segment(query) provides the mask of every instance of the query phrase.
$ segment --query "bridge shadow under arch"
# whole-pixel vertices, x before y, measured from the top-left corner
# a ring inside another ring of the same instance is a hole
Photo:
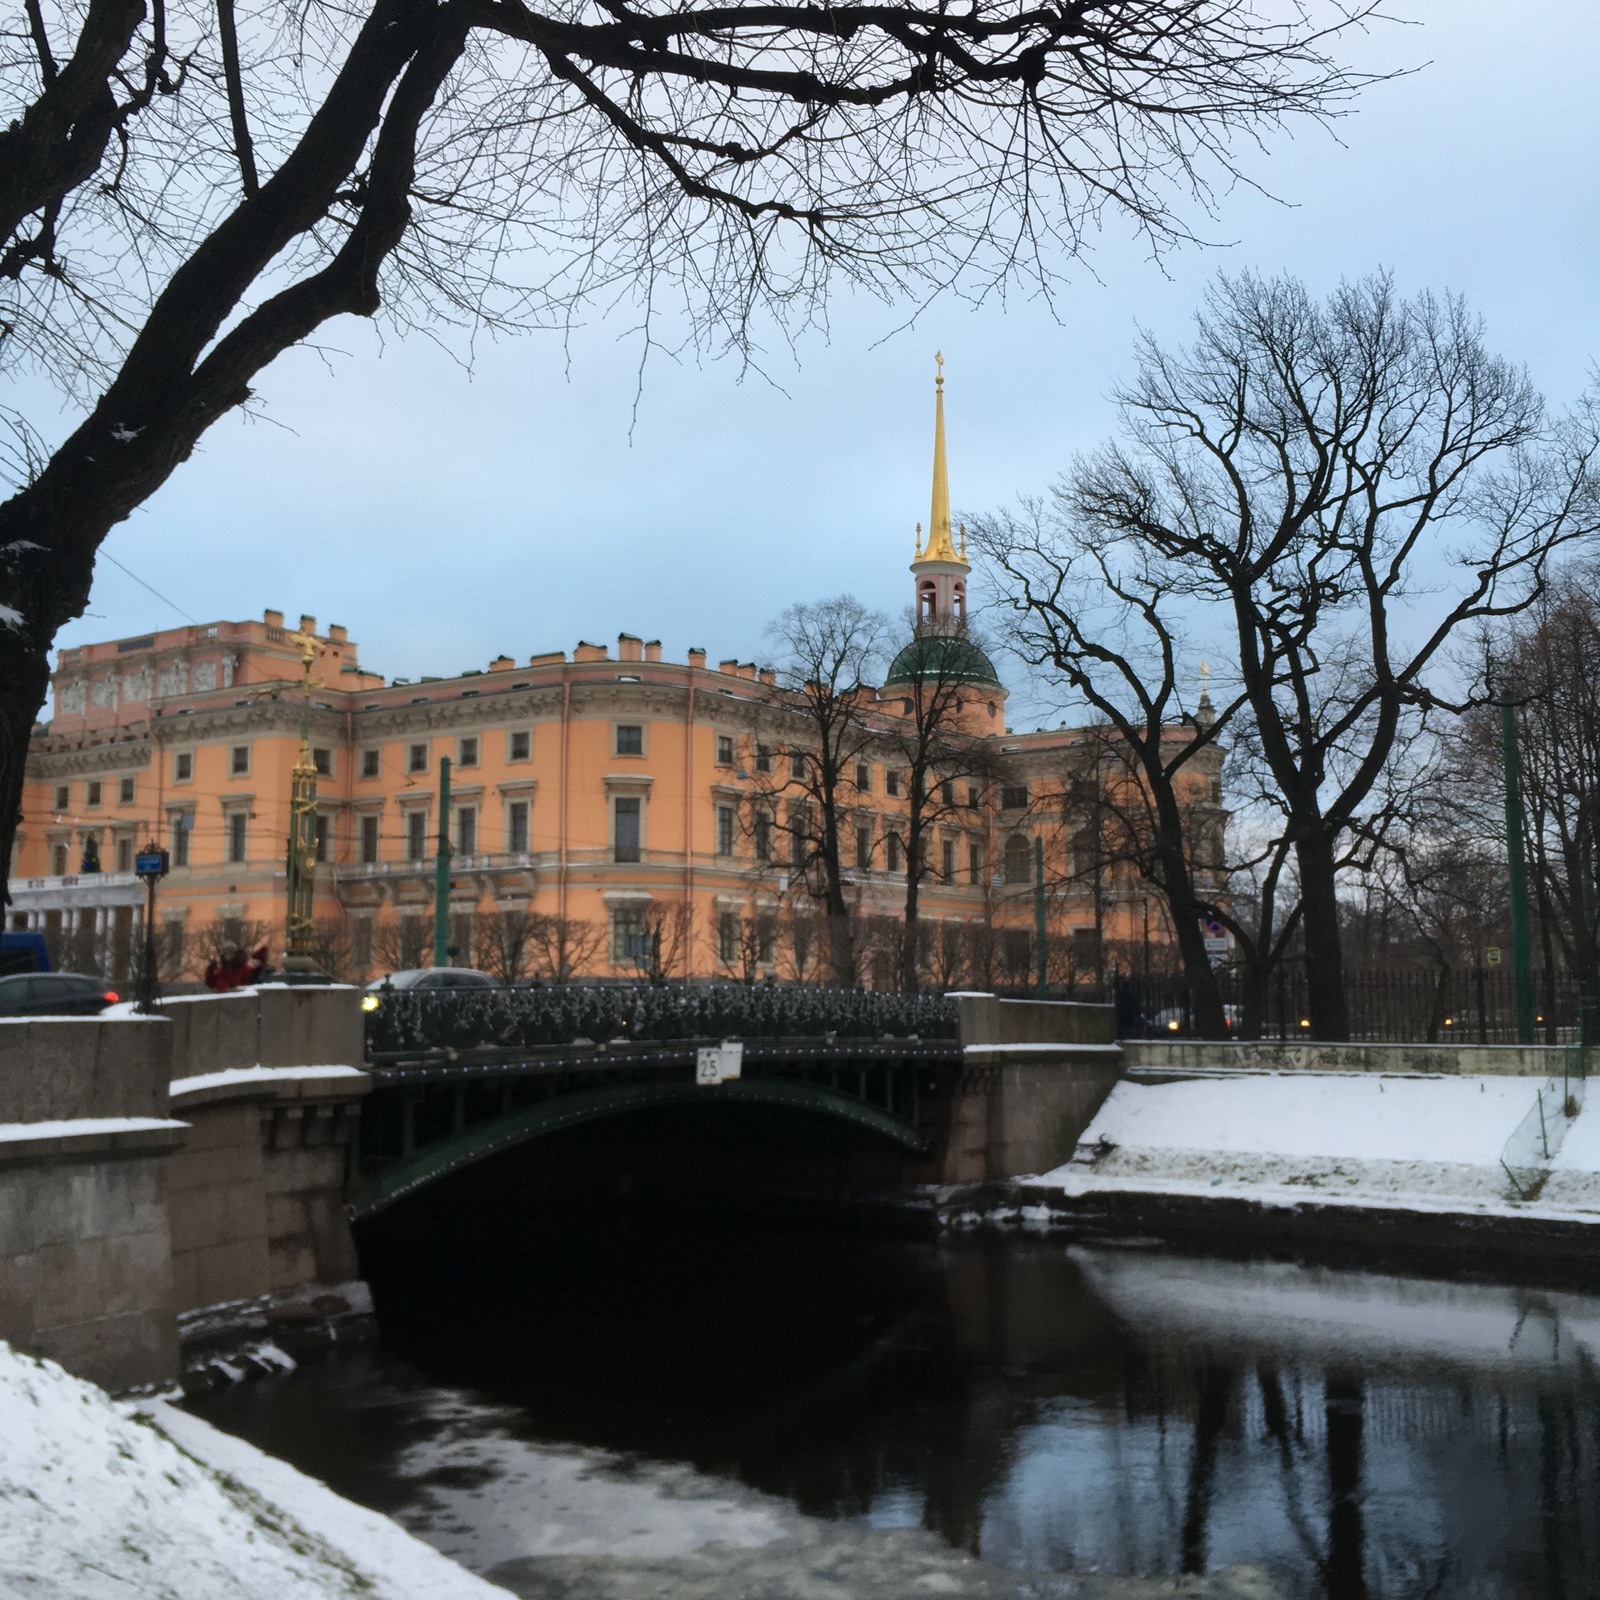
[[[880,1105],[822,1083],[791,1078],[757,1076],[708,1086],[682,1081],[624,1082],[572,1091],[460,1126],[449,1136],[403,1152],[399,1160],[356,1179],[347,1198],[352,1221],[363,1222],[451,1176],[518,1147],[589,1124],[654,1112],[756,1112],[801,1124],[828,1125],[912,1157],[926,1156],[928,1143],[918,1126]]]

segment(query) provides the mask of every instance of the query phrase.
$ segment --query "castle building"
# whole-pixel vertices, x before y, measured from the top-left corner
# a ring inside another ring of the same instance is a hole
[[[451,959],[513,976],[823,979],[810,929],[818,907],[798,847],[812,803],[800,781],[813,727],[770,670],[690,649],[682,662],[664,661],[661,643],[622,632],[612,648],[589,642],[448,677],[388,680],[364,667],[346,629],[267,610],[261,621],[189,626],[58,652],[51,717],[32,740],[10,882],[9,927],[43,929],[63,966],[125,977],[142,937],[143,886],[132,871],[135,851],[152,841],[170,850],[156,912],[164,978],[196,977],[223,938],[283,950],[290,781],[306,716],[317,774],[315,915],[323,964],[352,979],[430,960],[441,757],[449,756]],[[1068,728],[1014,736],[1005,726],[1006,688],[968,632],[966,538],[950,524],[942,371],[937,378],[931,519],[912,560],[916,623],[880,690],[862,690],[864,740],[841,805],[840,852],[851,917],[863,930],[891,930],[904,915],[908,871],[906,733],[932,683],[948,692],[953,724],[929,781],[941,795],[921,843],[918,919],[930,983],[1031,981],[1036,839],[1044,841],[1052,979],[1098,973],[1112,951],[1167,949],[1171,938],[1158,895],[1106,852],[1080,777],[1096,735]],[[1208,748],[1192,765],[1198,835],[1221,837],[1220,753]],[[894,963],[864,954],[861,981],[893,982]],[[308,642],[312,688],[301,687]]]

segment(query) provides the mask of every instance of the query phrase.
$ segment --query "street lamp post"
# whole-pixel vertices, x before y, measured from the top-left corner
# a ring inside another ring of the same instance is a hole
[[[304,669],[300,748],[291,775],[290,819],[287,877],[286,951],[283,970],[287,979],[321,977],[314,952],[314,905],[316,864],[317,772],[309,744],[311,692],[321,681],[311,675],[315,641],[310,635],[296,634],[292,636],[301,646]]]
[[[153,1012],[158,998],[158,978],[155,939],[155,903],[157,882],[169,871],[169,856],[166,850],[151,841],[135,856],[135,870],[146,886],[147,898],[141,971],[137,986],[137,1009],[145,1013]]]

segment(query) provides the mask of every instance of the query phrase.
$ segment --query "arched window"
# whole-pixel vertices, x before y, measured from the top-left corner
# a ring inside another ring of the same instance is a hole
[[[1005,883],[1015,885],[1028,883],[1032,874],[1032,852],[1028,838],[1021,834],[1014,834],[1006,841],[1003,858],[1003,871]]]
[[[931,622],[937,619],[937,601],[935,584],[926,582],[919,587],[918,596],[918,613],[920,622]]]
[[[965,623],[965,592],[964,583],[958,580],[954,586],[953,596],[955,617],[957,621]]]

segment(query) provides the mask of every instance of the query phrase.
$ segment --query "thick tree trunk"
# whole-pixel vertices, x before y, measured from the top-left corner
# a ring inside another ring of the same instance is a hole
[[[1302,925],[1306,959],[1308,1010],[1311,1037],[1317,1041],[1342,1042],[1349,1039],[1349,1022],[1343,976],[1342,950],[1338,912],[1333,841],[1322,831],[1303,836],[1296,844],[1296,857],[1300,878]]]
[[[21,818],[23,778],[32,728],[45,699],[49,683],[48,634],[42,646],[35,642],[33,628],[0,625],[0,865],[8,885],[17,831]],[[9,892],[2,898],[9,903]]]

